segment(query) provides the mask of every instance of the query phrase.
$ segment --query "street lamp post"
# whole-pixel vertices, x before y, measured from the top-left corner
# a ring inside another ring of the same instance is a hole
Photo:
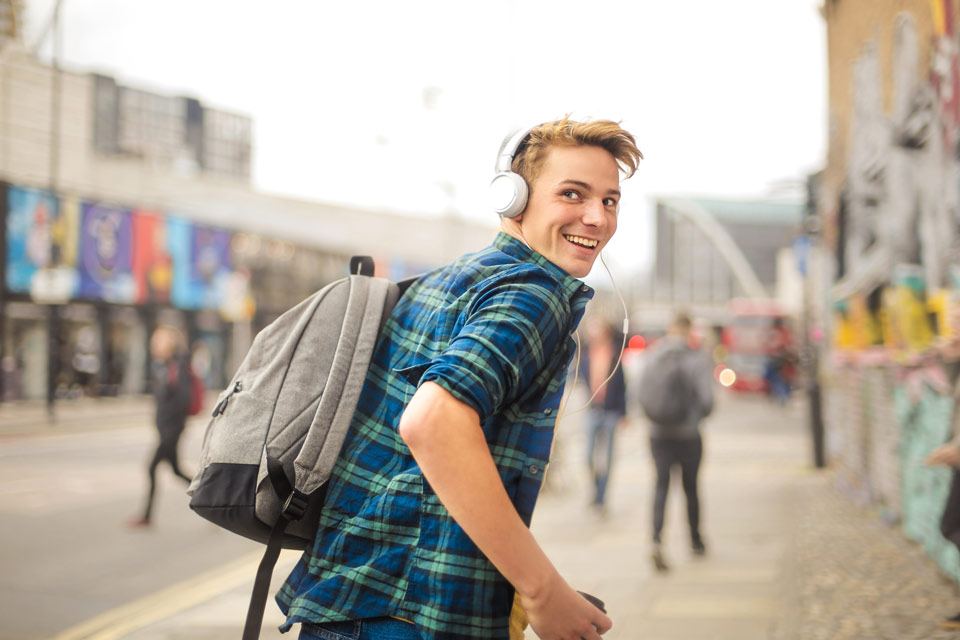
[[[55,197],[59,183],[61,108],[61,87],[62,75],[60,67],[61,41],[60,19],[62,0],[57,0],[52,17],[52,70],[50,132],[48,187],[51,195]],[[58,304],[49,304],[48,309],[47,325],[48,335],[48,354],[46,403],[48,416],[52,421],[54,414],[56,381],[60,366],[59,323],[60,308]]]
[[[803,279],[803,305],[801,318],[802,342],[801,362],[805,375],[814,463],[815,467],[820,469],[825,467],[824,438],[824,426],[822,413],[822,397],[819,372],[819,358],[817,345],[811,340],[811,276],[810,262],[820,231],[820,221],[816,211],[816,195],[818,174],[811,174],[807,181],[807,207],[803,222],[802,236],[804,253],[801,272]]]

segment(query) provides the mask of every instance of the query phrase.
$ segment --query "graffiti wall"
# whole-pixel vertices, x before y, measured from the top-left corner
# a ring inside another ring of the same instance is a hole
[[[825,375],[830,454],[838,464],[840,484],[857,500],[875,505],[886,521],[899,523],[905,535],[920,543],[948,574],[960,580],[960,553],[940,535],[938,527],[952,472],[924,465],[926,455],[954,436],[956,394],[960,356],[960,54],[956,1],[942,0],[884,3],[849,0],[824,5],[831,47],[831,110],[838,128],[832,132],[825,207],[821,206],[827,244],[834,254],[835,279],[827,297],[833,312],[830,366]]]
[[[917,352],[931,348],[936,338],[951,333],[946,318],[957,301],[960,284],[960,88],[957,28],[954,3],[950,0],[931,0],[921,22],[914,13],[900,12],[890,17],[890,25],[876,25],[877,36],[864,40],[850,70],[851,101],[847,150],[836,216],[826,216],[838,226],[829,236],[841,239],[836,247],[838,280],[833,293],[836,346],[847,350],[880,346]],[[932,33],[918,32],[918,22],[930,26]]]

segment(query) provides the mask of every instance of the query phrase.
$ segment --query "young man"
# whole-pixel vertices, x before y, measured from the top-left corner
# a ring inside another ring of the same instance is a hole
[[[651,419],[650,444],[656,470],[656,484],[653,505],[653,544],[652,559],[658,572],[668,570],[661,546],[666,503],[672,469],[676,466],[680,467],[682,484],[686,499],[692,551],[699,556],[706,552],[700,529],[700,506],[698,490],[698,475],[703,449],[700,427],[701,420],[712,412],[714,401],[712,366],[705,354],[690,347],[691,321],[688,315],[680,311],[674,318],[667,334],[652,348],[641,384],[654,384],[647,377],[660,374],[665,370],[663,363],[666,358],[676,358],[678,366],[683,389],[674,384],[674,393],[684,393],[683,402],[687,408],[678,424],[659,424]]]
[[[581,281],[617,228],[620,170],[632,175],[641,156],[631,135],[609,120],[581,123],[565,119],[532,128],[507,160],[529,191],[529,199],[514,217],[502,217],[501,229],[492,246],[426,274],[410,288],[395,308],[378,343],[343,451],[332,475],[315,545],[306,552],[277,596],[287,620],[282,629],[301,621],[301,638],[508,638],[514,600],[540,638],[598,638],[612,626],[611,620],[566,583],[535,541],[528,528],[547,462],[567,367],[574,352],[572,335],[593,292]]]

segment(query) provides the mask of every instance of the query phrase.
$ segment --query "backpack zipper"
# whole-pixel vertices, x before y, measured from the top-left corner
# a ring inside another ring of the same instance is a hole
[[[223,398],[215,407],[212,413],[213,418],[223,414],[227,406],[229,399],[236,393],[240,392],[242,389],[242,383],[238,379],[235,383],[233,388],[228,395]]]

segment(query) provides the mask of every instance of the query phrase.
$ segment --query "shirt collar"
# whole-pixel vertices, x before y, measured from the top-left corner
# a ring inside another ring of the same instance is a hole
[[[500,230],[494,241],[494,247],[506,254],[518,260],[535,264],[542,267],[557,280],[568,297],[572,298],[578,295],[586,295],[588,299],[593,297],[595,291],[580,280],[572,276],[540,254],[533,250],[520,240]]]

